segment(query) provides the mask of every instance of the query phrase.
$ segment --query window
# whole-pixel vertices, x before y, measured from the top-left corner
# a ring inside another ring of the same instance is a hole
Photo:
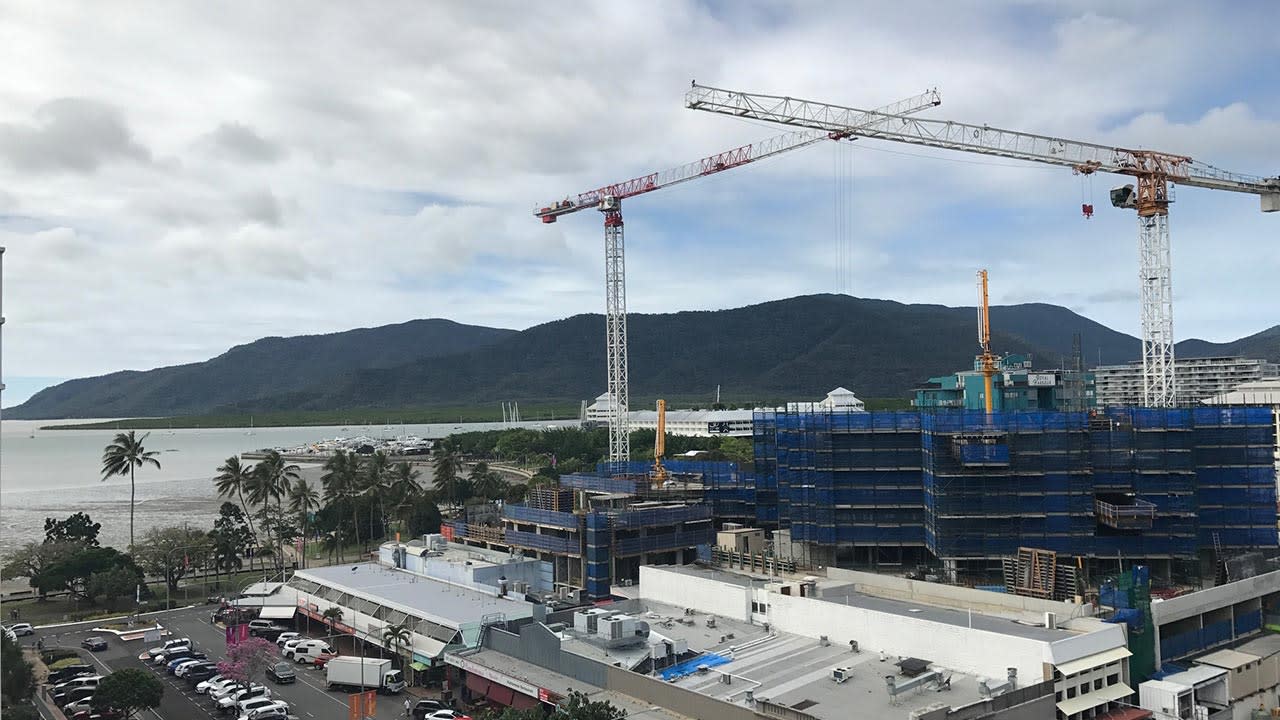
[[[1090,686],[1091,685],[1087,682],[1080,684],[1080,694],[1085,694],[1089,692]]]
[[[1077,693],[1075,686],[1067,688],[1066,693],[1066,698],[1075,698]]]
[[[1103,679],[1099,678],[1093,681],[1093,689],[1098,690],[1102,689],[1103,685]]]
[[[1055,693],[1055,701],[1060,703],[1063,699],[1063,691],[1059,691]]]
[[[1107,676],[1106,683],[1108,686],[1117,684],[1120,682],[1118,673],[1114,673]]]

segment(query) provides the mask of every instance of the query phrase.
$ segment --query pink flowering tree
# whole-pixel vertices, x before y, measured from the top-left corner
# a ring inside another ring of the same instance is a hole
[[[221,675],[245,684],[249,684],[259,677],[267,667],[277,661],[277,646],[273,643],[260,637],[251,637],[227,647],[227,659],[217,664],[217,670]]]

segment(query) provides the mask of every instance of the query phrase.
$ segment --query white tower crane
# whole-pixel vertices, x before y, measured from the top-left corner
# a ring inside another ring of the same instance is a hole
[[[1083,174],[1106,172],[1136,177],[1138,187],[1127,185],[1112,191],[1111,200],[1116,207],[1136,209],[1139,220],[1139,271],[1143,357],[1143,402],[1149,407],[1169,407],[1176,404],[1168,207],[1172,200],[1168,186],[1175,184],[1260,195],[1262,212],[1280,211],[1280,178],[1243,175],[1226,172],[1183,155],[1144,150],[1135,150],[943,120],[886,117],[883,113],[786,97],[756,94],[695,85],[686,95],[687,108],[820,130],[846,129],[856,136],[1060,165]]]
[[[740,147],[673,168],[584,192],[536,209],[533,214],[544,223],[553,223],[561,216],[592,208],[603,212],[605,229],[606,339],[608,382],[609,461],[613,472],[619,472],[629,460],[629,399],[625,264],[623,232],[622,200],[720,172],[827,140],[855,139],[854,126],[839,128],[792,132]],[[866,118],[853,121],[877,124],[900,118],[940,104],[940,96],[935,89],[882,108]]]

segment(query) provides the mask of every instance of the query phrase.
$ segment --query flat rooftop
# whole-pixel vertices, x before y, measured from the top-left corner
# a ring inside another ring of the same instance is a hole
[[[777,634],[758,638],[750,647],[733,652],[729,663],[677,680],[672,684],[746,707],[746,691],[751,690],[756,700],[764,700],[796,709],[822,720],[847,720],[851,718],[907,718],[912,711],[941,703],[954,707],[979,701],[977,678],[932,666],[944,679],[950,677],[950,690],[936,691],[930,686],[903,691],[895,699],[888,694],[885,675],[897,675],[896,656],[881,661],[879,654],[867,651],[854,654],[847,646],[823,646],[815,640],[792,635]],[[851,668],[851,678],[841,684],[832,680],[832,671],[837,668]],[[899,684],[909,679],[898,675]],[[729,684],[724,681],[725,673],[729,675]]]
[[[360,564],[331,566],[296,571],[296,576],[379,602],[398,606],[402,609],[449,627],[457,628],[466,623],[476,623],[488,616],[500,614],[507,620],[532,617],[532,605],[524,600],[507,597],[499,598],[495,594],[449,583],[370,562]]]
[[[1039,625],[1009,618],[954,608],[897,600],[855,592],[849,582],[818,577],[816,585],[819,595],[816,600],[878,612],[940,623],[960,627],[979,629],[1011,636],[1050,642],[1077,636],[1080,632],[1062,628],[1051,630]],[[762,583],[777,582],[779,578],[743,574],[692,565],[676,566],[661,566],[662,570],[733,584],[742,587],[754,586],[763,587]]]
[[[1242,644],[1234,649],[1239,652],[1253,655],[1264,658],[1280,652],[1280,635],[1272,634],[1266,634]]]
[[[496,550],[453,543],[448,543],[445,548],[427,556],[431,560],[447,562],[468,563],[477,567],[487,567],[522,562],[536,562],[536,558],[527,558]],[[414,553],[420,554],[428,548],[419,538],[400,543]],[[380,547],[393,548],[398,544],[394,542],[383,543]]]
[[[687,717],[669,709],[658,707],[615,691],[608,691],[516,658],[491,650],[481,649],[457,654],[461,658],[507,676],[563,696],[574,690],[587,694],[592,701],[606,701],[627,712],[627,717],[643,715],[646,719],[663,720],[692,720]]]
[[[715,616],[715,627],[707,627],[706,622],[711,615],[704,613],[686,614],[684,608],[651,601],[634,601],[643,608],[632,611],[617,610],[649,624],[650,631],[674,640],[686,640],[691,652],[731,652],[733,648],[766,635],[762,627]],[[597,636],[580,634],[570,626],[560,634],[563,650],[609,664],[620,662],[630,670],[649,656],[649,648],[645,643],[619,648],[606,648],[600,643],[592,640]],[[616,608],[605,606],[611,610]]]

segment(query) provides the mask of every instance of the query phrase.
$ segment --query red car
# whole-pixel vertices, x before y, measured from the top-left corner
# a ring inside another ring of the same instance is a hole
[[[336,653],[322,653],[314,658],[313,665],[317,668],[323,668],[327,663],[330,660],[338,656]]]

